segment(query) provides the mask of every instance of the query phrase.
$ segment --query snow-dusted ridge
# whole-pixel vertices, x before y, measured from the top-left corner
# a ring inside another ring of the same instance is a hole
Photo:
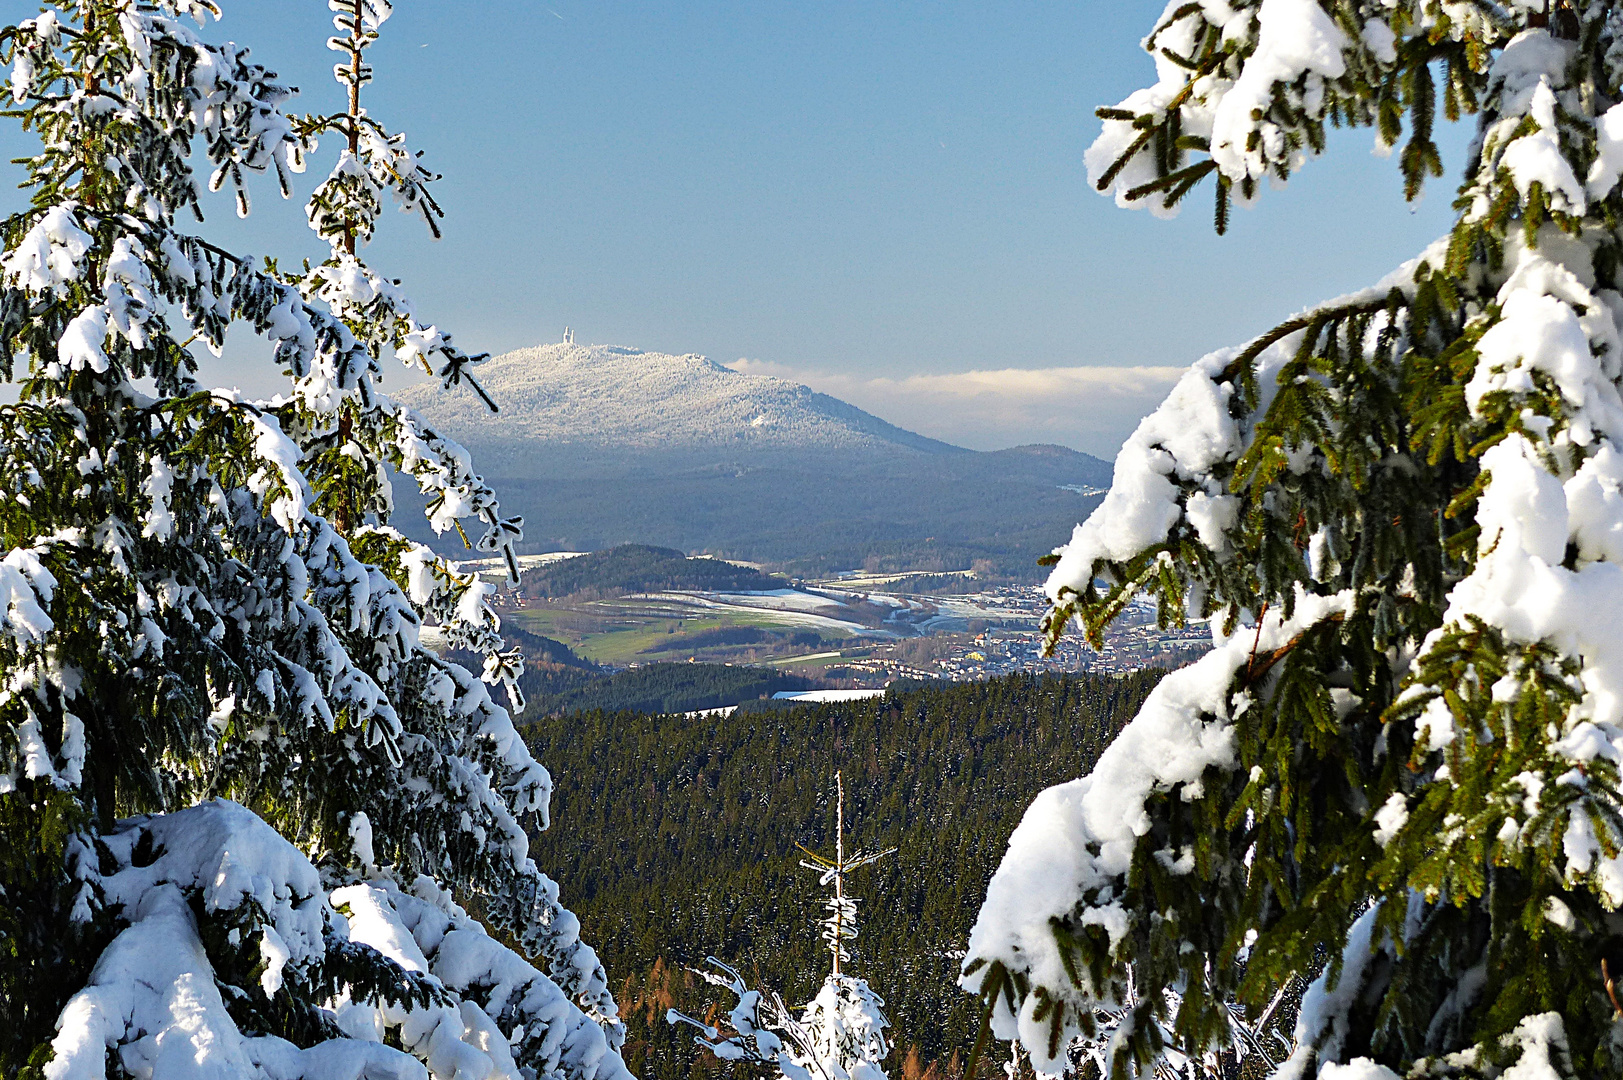
[[[850,449],[901,448],[928,453],[967,453],[960,448],[904,430],[842,401],[787,380],[735,371],[698,354],[674,355],[618,346],[558,343],[515,350],[480,364],[478,377],[502,409],[494,415],[472,394],[441,394],[430,384],[403,390],[397,396],[460,437],[475,442],[492,440],[634,448],[765,447],[800,449]]]
[[[1012,534],[1043,539],[1012,558],[1025,566],[1049,548],[1050,539],[1085,516],[1089,496],[1061,485],[1101,489],[1109,483],[1110,464],[1063,447],[1034,445],[989,452],[964,449],[907,431],[839,400],[786,380],[731,370],[704,358],[612,346],[560,343],[517,350],[478,364],[477,376],[501,409],[493,414],[466,386],[438,395],[427,385],[401,389],[397,396],[427,418],[435,431],[468,447],[508,512],[523,516],[527,546],[590,551],[630,542],[727,553],[736,558],[774,562],[807,558],[842,548],[858,533],[889,538],[884,543],[919,546],[940,539],[1003,557]],[[862,561],[866,551],[849,555],[851,566]]]

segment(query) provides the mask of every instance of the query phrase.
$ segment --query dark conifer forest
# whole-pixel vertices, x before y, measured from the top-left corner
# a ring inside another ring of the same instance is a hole
[[[786,579],[763,574],[755,569],[715,559],[687,557],[682,551],[642,544],[626,544],[538,567],[525,574],[522,587],[528,595],[540,597],[563,597],[590,592],[602,595],[681,589],[724,591],[743,590],[770,590],[789,586]]]
[[[803,676],[763,667],[663,662],[612,673],[587,673],[576,667],[551,670],[536,664],[521,683],[531,702],[532,716],[589,711],[677,713],[718,708],[780,692],[812,689],[814,684]]]
[[[854,877],[862,915],[853,966],[885,999],[894,1037],[890,1074],[914,1080],[926,1072],[951,1073],[974,1037],[975,1000],[954,987],[955,972],[987,882],[1022,811],[1042,788],[1083,775],[1161,675],[1147,672],[1128,676],[1008,677],[981,683],[915,688],[867,701],[698,717],[594,711],[540,721],[525,730],[532,749],[555,775],[554,825],[532,848],[543,869],[567,886],[564,897],[601,953],[629,1027],[626,1062],[644,1080],[671,1080],[721,1069],[663,1018],[672,1005],[701,1017],[719,995],[685,971],[713,955],[740,968],[753,985],[776,988],[792,1006],[805,1001],[825,975],[829,958],[813,927],[822,894],[812,873],[799,867],[798,842],[816,851],[832,847],[834,770],[844,771],[848,844],[900,850]]]

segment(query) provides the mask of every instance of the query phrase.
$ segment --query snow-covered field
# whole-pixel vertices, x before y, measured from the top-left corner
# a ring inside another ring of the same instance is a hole
[[[773,700],[785,700],[806,703],[820,703],[839,702],[868,699],[883,696],[886,690],[881,689],[832,689],[795,692],[787,691],[776,692],[773,696]]]
[[[1033,620],[1042,598],[1034,585],[1029,603],[1005,596],[984,594],[944,597],[828,589],[813,591],[798,589],[732,593],[677,591],[643,594],[629,599],[663,606],[766,616],[777,625],[827,630],[872,637],[891,638],[958,629],[971,619],[992,622],[1024,622]],[[871,607],[891,608],[880,624]],[[858,612],[858,604],[869,604],[868,612]]]
[[[842,608],[846,605],[831,597],[794,589],[780,589],[768,591],[685,593],[677,592],[662,594],[668,596],[690,595],[707,599],[724,605],[778,611],[806,611],[815,612]]]
[[[733,613],[767,617],[771,623],[783,627],[813,629],[860,636],[885,637],[900,636],[893,631],[871,627],[852,619],[839,617],[846,607],[830,599],[790,590],[780,590],[768,593],[733,594],[729,593],[669,592],[638,595],[632,599],[716,613]]]
[[[566,551],[553,552],[515,556],[521,570],[533,569],[589,554],[588,552]],[[498,558],[480,558],[482,559],[459,560],[457,565],[465,571],[491,572],[505,574],[507,570],[505,560]]]

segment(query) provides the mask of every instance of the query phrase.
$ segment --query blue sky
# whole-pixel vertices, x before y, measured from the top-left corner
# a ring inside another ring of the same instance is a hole
[[[1228,238],[1211,234],[1209,191],[1197,192],[1184,216],[1170,223],[1118,208],[1088,189],[1081,155],[1099,128],[1091,113],[1149,80],[1152,65],[1137,43],[1161,10],[1154,4],[789,2],[630,4],[568,0],[401,0],[372,56],[379,75],[366,100],[375,117],[408,134],[439,172],[448,236],[436,245],[408,217],[391,217],[368,257],[406,282],[424,313],[470,347],[495,351],[557,339],[567,323],[581,340],[693,353],[803,380],[935,436],[982,447],[1048,440],[1107,455],[1165,383],[1165,372],[1119,389],[1108,370],[1056,378],[1055,370],[1183,366],[1209,349],[1250,336],[1309,303],[1370,283],[1448,227],[1452,179],[1433,188],[1418,209],[1403,205],[1393,160],[1372,158],[1368,130],[1343,134],[1285,190],[1236,215]],[[238,41],[303,89],[304,108],[336,107],[326,6],[318,0],[222,0],[226,19],[206,32]],[[318,256],[296,202],[282,205],[264,182],[251,221],[239,225],[222,202],[210,221],[242,250]],[[259,355],[244,346],[208,373],[256,391],[270,386]],[[966,376],[1012,369],[1050,373],[1043,378]],[[307,189],[331,161],[322,154],[304,179]],[[1444,155],[1457,175],[1463,136]]]

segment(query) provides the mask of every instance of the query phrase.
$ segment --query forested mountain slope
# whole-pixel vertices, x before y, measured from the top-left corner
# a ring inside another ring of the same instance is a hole
[[[529,699],[526,715],[542,716],[562,712],[621,710],[680,713],[729,706],[778,692],[812,689],[814,684],[805,677],[767,667],[676,662],[660,662],[587,679],[561,679],[548,671],[527,672],[520,684]]]
[[[671,1004],[692,1012],[717,999],[681,970],[715,954],[797,1004],[816,988],[828,957],[812,926],[821,895],[811,874],[799,868],[796,841],[817,850],[832,845],[832,772],[844,770],[849,842],[900,850],[859,875],[853,889],[864,901],[854,966],[886,1000],[896,1034],[892,1075],[899,1075],[911,1048],[918,1048],[909,1073],[966,1048],[973,1036],[974,1002],[954,986],[958,962],[985,885],[1025,805],[1044,787],[1082,775],[1158,679],[1159,672],[1126,676],[1010,677],[987,682],[918,689],[880,699],[786,710],[693,718],[597,712],[544,721],[526,728],[526,737],[556,776],[554,829],[536,839],[535,855],[568,889],[567,900],[599,947],[629,1024],[627,1063],[644,1080],[676,1080],[693,1072],[696,1055],[687,1034],[667,1028],[663,1013]]]
[[[522,583],[523,591],[532,596],[555,598],[589,592],[601,595],[669,590],[732,591],[769,590],[788,587],[789,581],[717,559],[689,558],[682,551],[640,544],[629,544],[561,560],[526,571]]]

